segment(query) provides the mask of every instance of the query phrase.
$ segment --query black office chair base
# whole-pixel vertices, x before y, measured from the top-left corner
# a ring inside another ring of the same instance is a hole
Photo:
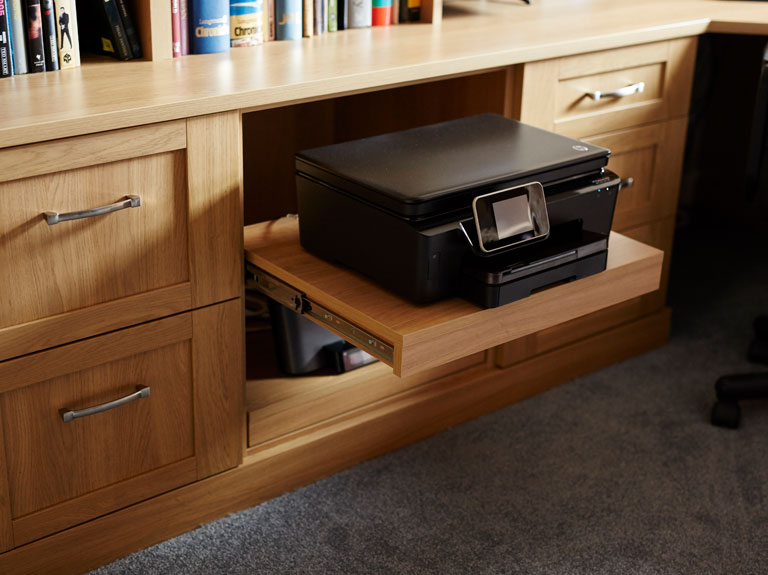
[[[713,407],[711,415],[711,423],[717,426],[735,429],[739,427],[740,417],[740,409],[737,401],[751,399],[768,398],[768,373],[748,373],[742,374],[727,375],[718,379],[715,385],[715,389],[718,400]]]

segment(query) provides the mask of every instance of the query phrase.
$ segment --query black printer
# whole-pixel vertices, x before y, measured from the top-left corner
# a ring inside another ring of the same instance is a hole
[[[609,150],[542,130],[490,113],[394,133],[298,152],[296,163],[300,240],[303,247],[317,256],[358,271],[403,297],[421,304],[458,294],[483,307],[496,307],[521,298],[542,287],[591,275],[605,269],[609,236],[620,179],[606,168]]]

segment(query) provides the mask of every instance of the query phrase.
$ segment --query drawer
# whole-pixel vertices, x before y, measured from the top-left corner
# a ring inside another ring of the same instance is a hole
[[[16,546],[169,490],[238,463],[242,409],[242,337],[240,300],[233,301],[0,363],[2,437],[0,464],[4,456],[7,479],[7,497],[0,497],[0,521],[3,515],[3,502],[8,501],[5,518],[10,521]],[[219,352],[215,346],[226,336],[233,348]]]
[[[309,318],[328,328],[392,366],[395,374],[403,377],[431,369],[509,341],[655,290],[659,285],[663,255],[661,251],[617,234],[611,235],[606,271],[577,281],[547,288],[521,300],[493,309],[481,309],[460,298],[447,299],[430,305],[415,305],[392,294],[364,277],[316,258],[301,248],[298,235],[298,223],[289,217],[280,220],[245,227],[246,258],[262,275],[265,282],[275,287],[275,296],[294,303],[298,297]]]
[[[696,38],[687,38],[526,64],[522,70],[521,121],[577,138],[687,115],[696,49]]]
[[[197,189],[193,158],[206,165],[205,153],[187,147],[188,122],[180,121],[0,150],[0,353],[1,360],[230,298],[239,295],[239,207],[238,187]],[[226,284],[225,293],[207,295],[202,277],[214,277]],[[230,209],[233,216],[227,227],[215,223]],[[49,225],[45,213],[59,212],[62,221]],[[65,221],[64,215],[78,212],[90,217]],[[202,271],[212,258],[214,273],[207,276]],[[101,214],[98,209],[109,205],[120,210]],[[218,247],[219,264],[209,254]],[[231,268],[218,275],[216,267],[225,265]],[[133,208],[126,198],[138,196]],[[220,206],[209,195],[218,193]]]
[[[585,141],[611,149],[608,167],[621,176],[624,181],[631,181],[631,185],[622,187],[617,199],[612,229],[620,232],[639,225],[673,216],[676,211],[684,152],[687,123],[686,117],[588,138]]]

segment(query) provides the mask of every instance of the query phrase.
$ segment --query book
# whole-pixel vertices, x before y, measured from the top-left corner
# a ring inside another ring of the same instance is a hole
[[[80,66],[80,61],[79,38],[77,25],[76,4],[75,0],[55,0],[55,11],[58,17],[57,38],[58,38],[59,58],[60,68],[65,69]]]
[[[53,0],[41,0],[41,9],[44,51],[46,67],[47,71],[60,70],[59,62],[57,39],[57,25],[54,13],[54,4]]]
[[[188,0],[179,0],[180,33],[180,45],[181,55],[186,55],[190,53],[189,44],[189,13]]]
[[[337,9],[337,0],[328,0],[328,19],[327,28],[328,32],[335,32],[338,30]]]
[[[399,14],[400,10],[401,0],[392,0],[391,20],[391,24],[395,25],[399,23]]]
[[[348,28],[369,27],[372,23],[372,0],[348,0]]]
[[[26,25],[28,73],[44,72],[46,70],[45,63],[45,56],[43,38],[41,7],[40,0],[24,0],[27,27]]]
[[[302,37],[302,14],[303,10],[301,0],[275,0],[275,13],[276,29],[275,36],[276,40],[294,40]]]
[[[230,21],[229,0],[193,0],[189,3],[190,13],[190,28],[191,32],[190,43],[190,49],[192,53],[199,54],[226,51],[230,49]]]
[[[347,18],[348,10],[348,0],[337,0],[337,30],[344,30],[348,28]]]
[[[0,0],[0,77],[8,77],[13,75],[13,59],[11,49],[11,31],[7,0]]]
[[[130,46],[133,58],[140,58],[142,55],[142,50],[137,29],[136,28],[128,6],[128,0],[115,0],[116,5]]]
[[[306,37],[312,37],[314,30],[314,0],[303,0],[303,16],[302,20],[303,36]]]
[[[181,25],[179,0],[171,0],[171,24],[172,56],[175,58],[181,56]]]
[[[324,0],[314,0],[314,8],[313,12],[314,18],[314,35],[320,35],[326,33],[327,25],[327,21]]]
[[[263,43],[263,33],[262,29],[263,15],[263,5],[262,0],[230,0],[230,47],[253,46]]]
[[[266,0],[263,8],[266,12],[266,16],[267,28],[264,32],[265,40],[273,41],[276,39],[275,34],[275,0]]]
[[[114,0],[86,0],[77,12],[80,45],[83,50],[111,56],[123,60],[130,60],[133,56],[119,12]]]
[[[391,24],[392,14],[392,0],[372,0],[372,26],[386,26]]]
[[[399,0],[400,4],[399,17],[400,22],[416,22],[420,20],[421,10],[421,0]]]
[[[7,9],[9,17],[11,36],[11,49],[13,60],[14,74],[24,74],[28,72],[26,38],[26,31],[24,23],[24,18],[21,0],[8,0],[8,5]]]

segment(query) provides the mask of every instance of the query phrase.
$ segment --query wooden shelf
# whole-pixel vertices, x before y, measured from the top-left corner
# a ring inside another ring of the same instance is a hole
[[[416,305],[394,295],[362,276],[324,261],[306,252],[299,244],[297,220],[285,218],[279,220],[247,226],[245,230],[246,260],[301,292],[308,298],[394,348],[392,367],[396,375],[407,376],[432,368],[655,290],[659,287],[663,255],[662,251],[615,233],[611,234],[607,268],[604,272],[578,281],[544,290],[522,300],[494,309],[481,309],[458,297],[425,306]]]

